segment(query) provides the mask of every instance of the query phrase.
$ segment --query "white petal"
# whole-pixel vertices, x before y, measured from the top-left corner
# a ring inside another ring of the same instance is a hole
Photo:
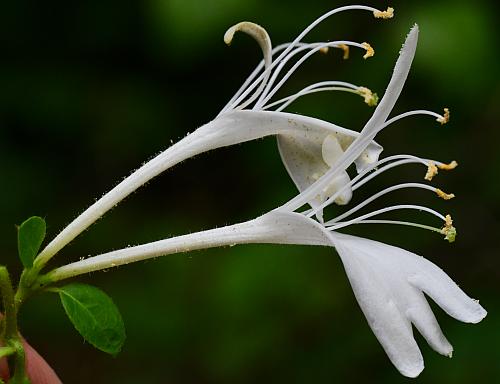
[[[351,242],[339,241],[335,235],[335,244],[342,261],[357,300],[366,318],[369,325],[393,364],[406,377],[417,377],[424,368],[423,358],[413,336],[410,322],[394,300],[393,290],[400,288],[389,283],[390,276],[381,274],[377,263],[366,250],[358,247],[353,247]]]
[[[418,34],[419,30],[416,24],[410,31],[400,52],[400,54],[394,68],[392,76],[384,95],[378,104],[372,116],[365,126],[364,131],[371,131],[381,124],[386,120],[393,108],[402,90],[410,69],[416,50],[418,39]]]
[[[426,265],[420,272],[408,277],[409,282],[420,289],[428,295],[447,313],[458,320],[468,323],[479,323],[487,314],[486,310],[480,305],[478,301],[471,298],[464,293],[453,280],[450,279],[448,275],[438,267],[424,259]]]
[[[330,134],[336,135],[341,144],[351,142],[358,137],[359,133],[316,118],[283,112],[242,110],[224,113],[214,120],[195,131],[198,137],[204,138],[206,142],[210,142],[212,146],[203,150],[213,149],[244,142],[272,135],[293,135],[299,140],[306,139],[314,143],[320,143],[319,152],[321,156],[321,145],[325,137]],[[382,147],[373,141],[368,148],[371,157],[378,158],[378,154],[382,151]],[[363,158],[362,162],[367,161]]]
[[[407,310],[407,315],[412,323],[414,324],[417,329],[424,337],[429,345],[437,352],[445,356],[451,357],[453,350],[453,348],[444,335],[430,307],[423,294],[419,292],[418,295],[420,299],[416,302],[414,302],[411,308]]]
[[[321,224],[299,213],[286,211],[274,210],[250,222],[253,228],[253,242],[258,243],[316,245],[331,246],[332,244],[328,233]]]
[[[359,157],[354,160],[357,172],[359,173],[363,171],[368,167],[378,161],[379,156],[383,150],[383,147],[374,142],[372,142],[361,154]],[[337,134],[328,135],[334,137],[343,151],[347,150],[357,136],[351,134],[341,133],[335,133]],[[329,166],[332,167],[339,156],[331,156],[332,149],[332,140],[327,140],[328,136],[323,143],[323,157]],[[329,154],[325,154],[326,151]]]
[[[310,135],[310,138],[301,134],[292,133],[279,135],[277,141],[280,154],[283,162],[289,174],[299,191],[301,191],[307,188],[327,172],[329,166],[325,161],[323,141],[328,139],[321,140],[322,135]],[[309,203],[313,209],[317,207],[341,188],[350,182],[347,172],[343,171],[341,174],[331,181],[329,185]],[[350,200],[352,196],[352,192],[351,188],[346,188],[344,192],[334,201],[338,204],[347,204]],[[322,222],[322,210],[317,212],[318,217]],[[328,132],[325,132],[324,137],[328,137]]]
[[[330,168],[335,162],[344,152],[338,140],[335,135],[330,134],[325,137],[322,143],[321,154],[324,161]]]
[[[375,110],[372,116],[354,141],[344,153],[327,172],[322,179],[293,199],[288,202],[284,207],[294,210],[308,202],[329,184],[330,180],[342,171],[346,169],[354,162],[365,154],[369,144],[372,143],[381,126],[385,121],[389,115],[397,100],[407,78],[416,49],[418,38],[418,28],[416,24],[410,31],[402,48],[391,78],[385,93]],[[363,168],[363,164],[358,165],[358,171]]]
[[[320,198],[321,202],[326,200],[337,192],[341,189],[343,189],[342,193],[341,193],[335,198],[334,202],[339,205],[345,205],[349,203],[352,197],[352,191],[351,187],[344,187],[350,183],[350,179],[348,173],[344,171],[334,178],[330,183],[323,191]]]
[[[410,376],[418,374],[420,365],[409,326],[410,322],[414,324],[430,345],[439,353],[450,356],[453,348],[446,339],[441,330],[422,292],[426,293],[449,314],[459,320],[467,322],[478,322],[486,315],[486,311],[474,300],[470,298],[438,267],[424,258],[406,250],[371,240],[336,233],[332,233],[331,238],[341,258],[357,299],[373,331],[383,346],[394,365],[404,374]],[[390,322],[392,325],[380,326],[381,322]],[[405,328],[410,333],[405,333]]]

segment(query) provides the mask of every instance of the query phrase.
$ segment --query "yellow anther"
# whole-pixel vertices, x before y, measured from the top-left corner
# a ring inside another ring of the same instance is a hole
[[[434,176],[438,174],[438,169],[434,163],[435,162],[430,161],[428,165],[428,168],[425,176],[424,179],[428,181],[431,181]]]
[[[329,51],[329,47],[325,46],[326,47],[322,47],[319,49],[320,53],[325,54],[327,54]]]
[[[448,164],[439,164],[438,167],[439,169],[444,170],[452,170],[458,166],[458,163],[454,160]]]
[[[345,44],[339,44],[338,47],[339,48],[343,50],[343,58],[344,60],[349,58],[349,46]]]
[[[453,221],[451,217],[451,215],[447,214],[445,217],[445,227],[451,227],[453,223]]]
[[[365,87],[358,87],[357,91],[364,99],[364,101],[367,105],[372,106],[376,106],[378,102],[378,94],[374,93],[369,89]]]
[[[435,120],[439,122],[439,123],[443,125],[449,122],[450,117],[450,113],[448,108],[444,108],[444,112],[443,116],[440,117]]]
[[[453,225],[453,221],[450,215],[448,213],[445,217],[445,222],[444,226],[441,230],[441,233],[445,235],[444,239],[450,242],[454,242],[457,234],[456,228]]]
[[[378,10],[373,12],[375,18],[379,18],[388,19],[393,17],[394,15],[394,10],[392,7],[388,7],[386,11],[378,11]]]
[[[374,50],[369,43],[365,42],[364,41],[361,45],[366,51],[365,56],[364,54],[363,58],[366,59],[370,57],[374,56],[375,53]]]
[[[448,194],[444,192],[440,189],[436,188],[435,193],[441,198],[445,200],[449,200],[455,197],[454,193]]]

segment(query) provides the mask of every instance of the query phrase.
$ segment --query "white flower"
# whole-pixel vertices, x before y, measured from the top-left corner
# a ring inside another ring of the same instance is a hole
[[[415,53],[419,28],[412,28],[401,51],[385,94],[368,122],[359,134],[318,119],[282,112],[283,108],[298,97],[314,91],[345,87],[370,100],[368,92],[354,86],[331,82],[316,84],[277,102],[267,103],[289,76],[291,71],[275,84],[280,71],[291,57],[303,51],[307,52],[290,71],[313,53],[330,46],[346,47],[350,42],[307,44],[299,43],[306,33],[320,21],[339,10],[334,10],[321,17],[303,32],[294,42],[279,47],[272,52],[269,36],[262,28],[250,23],[240,23],[230,29],[224,37],[229,43],[237,30],[243,30],[256,38],[264,51],[264,60],[215,120],[202,127],[148,163],[106,195],[61,233],[47,248],[41,261],[45,261],[118,201],[150,178],[178,162],[203,151],[271,135],[278,135],[279,148],[286,167],[301,193],[282,206],[256,219],[242,223],[162,240],[106,253],[60,267],[39,278],[37,283],[42,285],[86,273],[163,255],[220,246],[249,243],[264,243],[318,245],[335,247],[341,259],[357,300],[371,328],[392,362],[403,375],[415,378],[423,369],[423,358],[413,335],[412,323],[435,351],[450,357],[453,349],[443,334],[424,295],[428,296],[452,317],[467,323],[477,323],[486,316],[486,312],[477,301],[470,298],[438,267],[422,257],[408,251],[371,240],[339,233],[339,229],[356,224],[399,224],[423,228],[445,235],[445,240],[454,241],[456,233],[451,218],[428,207],[410,204],[393,205],[351,218],[355,213],[382,195],[404,188],[426,189],[447,200],[455,196],[430,185],[412,182],[393,185],[377,193],[350,209],[323,222],[322,210],[333,203],[346,204],[354,191],[382,173],[397,166],[419,162],[427,168],[425,179],[429,181],[441,170],[455,169],[457,162],[448,164],[411,155],[396,155],[377,160],[382,148],[373,142],[377,133],[399,119],[413,115],[422,114],[434,116],[442,124],[449,119],[449,110],[442,115],[423,110],[413,111],[387,119],[404,85]],[[445,223],[442,228],[417,223],[373,218],[383,213],[407,209],[417,210],[433,215]],[[359,174],[351,179],[347,169],[355,162]],[[376,17],[392,17],[392,10],[374,12]],[[296,211],[307,203],[313,208],[300,214]],[[371,46],[364,44],[357,44],[371,55]],[[273,62],[272,55],[281,50],[282,54]],[[353,8],[374,10],[368,7],[357,6]],[[267,110],[278,105],[276,112]]]
[[[443,234],[447,240],[453,241],[456,234],[451,218],[425,206],[407,204],[390,206],[353,218],[349,217],[379,197],[401,188],[417,188],[431,191],[441,198],[449,199],[454,196],[427,184],[405,183],[388,187],[343,213],[323,223],[312,220],[316,213],[336,200],[345,190],[354,191],[382,173],[394,167],[411,163],[420,163],[429,168],[425,179],[433,178],[438,169],[454,169],[456,162],[448,164],[407,155],[396,155],[381,159],[341,185],[322,203],[303,213],[294,212],[319,194],[350,166],[370,144],[378,132],[400,118],[415,114],[428,114],[442,121],[445,117],[426,111],[414,111],[386,120],[400,93],[408,73],[416,49],[418,30],[415,26],[410,32],[402,49],[386,92],[375,112],[362,131],[350,145],[329,164],[331,168],[288,203],[256,219],[229,226],[172,238],[111,252],[76,262],[53,270],[39,280],[40,284],[57,281],[81,274],[163,255],[219,246],[250,243],[296,244],[334,246],[342,261],[357,300],[371,328],[392,362],[403,375],[415,378],[423,369],[423,358],[412,333],[412,323],[434,350],[451,358],[452,347],[443,334],[428,304],[425,294],[435,301],[449,315],[463,322],[477,323],[487,315],[477,301],[470,298],[438,267],[426,259],[408,251],[378,242],[339,233],[338,229],[357,224],[402,224],[428,229]],[[229,126],[237,125],[257,137],[264,131],[273,130],[272,117],[263,112],[240,111],[224,113],[221,117],[233,121]],[[444,222],[443,228],[403,221],[371,219],[385,212],[412,209],[434,215]],[[308,126],[321,127],[323,123],[304,118]],[[252,118],[246,118],[244,114],[252,114]]]

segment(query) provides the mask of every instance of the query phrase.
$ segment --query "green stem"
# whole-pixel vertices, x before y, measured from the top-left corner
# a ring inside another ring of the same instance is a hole
[[[17,308],[15,300],[15,296],[9,274],[6,267],[0,265],[0,289],[2,296],[3,305],[5,320],[5,339],[8,340],[14,337],[18,336],[17,327]]]
[[[10,339],[9,344],[15,349],[14,362],[14,375],[10,378],[9,384],[26,384],[31,383],[26,373],[25,366],[25,353],[23,344],[21,339],[18,335],[18,339]]]
[[[9,383],[12,384],[25,384],[29,382],[25,370],[25,354],[22,340],[18,332],[17,319],[17,315],[19,306],[22,301],[16,300],[16,297],[7,268],[4,266],[0,266],[0,290],[2,297],[4,316],[4,327],[2,336],[7,346],[15,350],[15,354],[11,360],[13,361],[14,369],[14,373]]]

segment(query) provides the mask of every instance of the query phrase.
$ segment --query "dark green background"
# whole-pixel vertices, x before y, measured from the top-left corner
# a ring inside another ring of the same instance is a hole
[[[1,258],[17,274],[15,225],[34,214],[46,217],[50,239],[94,200],[142,163],[215,116],[261,57],[255,42],[240,34],[229,49],[221,41],[226,28],[239,21],[250,20],[265,26],[276,44],[291,40],[318,15],[345,2],[325,1],[230,0],[58,1],[18,1],[4,1],[0,6],[0,234]],[[24,335],[48,360],[66,383],[348,383],[355,382],[392,383],[407,382],[393,367],[364,320],[335,251],[316,247],[251,245],[170,256],[79,279],[100,286],[114,298],[126,321],[128,340],[122,353],[115,359],[91,348],[72,328],[54,294],[36,297],[23,309],[21,324]],[[461,166],[452,173],[440,173],[434,183],[458,196],[448,203],[420,191],[400,191],[371,207],[406,202],[429,205],[453,215],[459,232],[458,241],[450,246],[435,234],[411,228],[367,226],[348,231],[410,249],[443,267],[472,297],[479,298],[490,314],[480,325],[464,325],[448,317],[437,306],[435,312],[456,353],[451,360],[437,354],[417,335],[427,365],[417,382],[462,383],[500,381],[500,331],[498,225],[500,187],[498,47],[497,6],[495,1],[427,1],[371,3],[384,9],[388,4],[396,7],[396,18],[381,22],[360,11],[335,16],[312,33],[307,40],[347,39],[371,42],[377,54],[365,62],[355,50],[346,62],[339,52],[313,58],[285,85],[283,96],[313,82],[330,79],[351,81],[383,93],[405,34],[415,21],[421,28],[419,46],[410,77],[394,113],[421,108],[440,110],[450,106],[453,120],[443,128],[428,117],[413,118],[394,125],[378,137],[387,154],[409,153],[447,161],[456,159]],[[150,183],[73,242],[54,261],[54,266],[88,255],[252,218],[292,198],[296,192],[280,161],[273,137],[205,154],[184,163]],[[289,110],[322,118],[359,131],[372,112],[358,97],[346,94],[322,94],[305,98]],[[385,186],[408,181],[422,181],[425,168],[410,166],[389,172],[357,193],[354,203]],[[403,213],[395,217],[440,225],[426,215]]]

